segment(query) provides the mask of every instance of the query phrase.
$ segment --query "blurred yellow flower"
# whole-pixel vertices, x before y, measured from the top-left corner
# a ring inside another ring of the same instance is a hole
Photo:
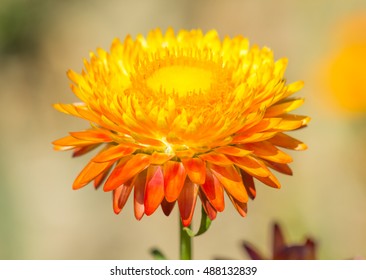
[[[366,32],[366,14],[351,17],[337,27],[337,31],[335,47],[333,50],[333,54],[329,60],[327,72],[327,83],[332,95],[339,106],[347,111],[357,113],[366,113]]]
[[[117,38],[112,44],[110,53],[100,49],[90,55],[90,61],[84,60],[84,69],[80,75],[71,70],[67,74],[73,83],[71,89],[82,102],[73,104],[56,104],[55,108],[61,112],[82,118],[90,122],[92,128],[77,132],[53,142],[55,150],[74,150],[74,156],[82,155],[103,144],[104,146],[79,174],[73,185],[73,189],[78,189],[93,181],[96,188],[105,180],[104,191],[113,191],[113,205],[115,213],[120,213],[133,189],[135,218],[141,219],[144,214],[151,215],[160,205],[165,214],[169,215],[177,201],[183,225],[188,226],[191,222],[198,195],[205,211],[212,221],[217,213],[224,210],[224,190],[240,214],[246,216],[248,198],[255,198],[254,178],[272,187],[279,188],[280,184],[270,169],[286,174],[293,174],[288,165],[293,159],[276,146],[296,150],[305,150],[306,145],[284,133],[305,126],[310,121],[307,116],[287,114],[302,105],[304,100],[300,98],[286,98],[302,88],[303,81],[287,84],[283,76],[287,63],[286,59],[274,61],[272,52],[268,48],[250,47],[247,39],[241,36],[232,38],[226,37],[221,41],[215,30],[204,34],[199,30],[181,30],[176,36],[171,28],[164,34],[158,29],[150,32],[146,38],[140,35],[134,40],[128,35],[122,44]]]

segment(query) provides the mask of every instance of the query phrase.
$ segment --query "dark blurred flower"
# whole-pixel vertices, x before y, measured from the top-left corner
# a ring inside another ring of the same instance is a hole
[[[263,257],[263,255],[256,250],[252,245],[247,242],[243,241],[243,247],[252,260],[263,260],[267,259],[280,260],[316,260],[316,246],[315,242],[311,239],[307,238],[303,244],[290,245],[286,244],[282,231],[279,225],[276,222],[273,227],[273,239],[272,256],[269,258]]]

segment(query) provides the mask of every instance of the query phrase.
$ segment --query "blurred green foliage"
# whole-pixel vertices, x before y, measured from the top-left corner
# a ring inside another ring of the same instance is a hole
[[[40,0],[27,1],[23,0],[18,0],[14,1],[3,1],[0,5],[0,56],[19,55],[24,55],[29,56],[33,55],[38,51],[40,38],[44,24],[42,24],[47,12],[45,5],[46,1]]]

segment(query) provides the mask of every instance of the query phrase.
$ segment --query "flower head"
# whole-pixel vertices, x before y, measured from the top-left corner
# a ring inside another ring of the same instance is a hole
[[[82,118],[90,122],[91,127],[85,131],[72,132],[67,136],[53,142],[55,150],[74,150],[74,156],[82,155],[99,146],[104,146],[91,160],[75,180],[73,188],[78,189],[93,181],[96,188],[105,180],[104,191],[113,191],[113,206],[115,213],[120,213],[133,189],[134,211],[137,219],[141,219],[144,214],[150,215],[161,205],[163,212],[168,216],[177,201],[183,225],[190,225],[198,196],[210,220],[214,219],[217,213],[224,210],[224,190],[241,216],[246,216],[248,199],[256,196],[254,178],[274,188],[279,188],[280,184],[270,169],[286,174],[293,173],[288,165],[293,159],[277,147],[303,151],[306,145],[284,133],[304,126],[309,122],[309,117],[289,114],[293,110],[302,105],[304,99],[286,99],[304,86],[301,81],[287,85],[283,75],[287,64],[286,58],[274,61],[272,52],[268,48],[250,47],[247,38],[238,36],[221,40],[215,30],[204,34],[199,30],[181,30],[176,36],[171,28],[164,34],[158,29],[150,32],[146,38],[139,36],[134,40],[128,35],[123,43],[117,39],[113,42],[109,53],[101,49],[90,55],[90,61],[85,60],[83,73],[68,72],[73,92],[83,102],[72,104],[56,104],[55,108],[61,112]]]

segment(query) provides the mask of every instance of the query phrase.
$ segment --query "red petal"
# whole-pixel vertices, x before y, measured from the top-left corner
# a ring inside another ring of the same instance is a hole
[[[147,173],[145,169],[144,171],[139,174],[136,179],[134,183],[134,213],[137,220],[141,220],[143,216],[145,211],[144,204],[145,189],[146,175]]]
[[[183,158],[181,160],[189,177],[192,182],[197,184],[200,185],[204,183],[205,182],[206,172],[205,162],[199,158]]]
[[[253,199],[256,197],[256,191],[253,177],[244,171],[242,170],[240,170],[244,185],[250,198]]]
[[[127,185],[123,184],[123,185],[119,187],[113,191],[113,208],[115,213],[118,214],[119,214],[121,210],[122,210],[130,194],[133,187],[132,183]]]
[[[212,171],[213,175],[218,179],[225,188],[226,191],[233,196],[239,201],[243,202],[247,202],[248,200],[248,195],[243,184],[242,179],[236,168],[233,166],[229,166],[225,167],[214,165],[210,165],[209,167]]]
[[[223,187],[219,180],[214,176],[213,176],[211,172],[208,168],[206,171],[206,178],[205,183],[201,185],[201,189],[207,199],[212,205],[216,210],[220,212],[224,210],[225,206],[224,199],[224,192]]]
[[[242,217],[245,217],[247,212],[247,203],[241,202],[237,200],[229,194],[228,195],[233,204],[235,208]]]
[[[163,211],[166,216],[169,216],[173,209],[175,205],[175,201],[173,202],[169,202],[164,198],[161,203],[161,207]]]
[[[199,194],[204,210],[211,221],[215,219],[217,215],[217,213],[216,209],[212,206],[204,193],[200,189]]]
[[[118,187],[148,167],[150,163],[150,156],[145,154],[137,154],[132,156],[128,156],[124,158],[122,158],[109,177],[104,186],[104,191],[109,191],[114,189]]]
[[[145,196],[144,200],[145,214],[149,216],[157,209],[164,197],[164,181],[163,174],[161,166],[149,166],[147,173],[145,189]]]
[[[177,200],[183,187],[186,177],[186,172],[182,163],[174,161],[169,161],[164,164],[163,174],[164,173],[165,196],[165,197],[168,202],[172,202]]]
[[[183,188],[178,199],[178,204],[180,212],[180,214],[183,226],[189,226],[191,222],[193,216],[195,205],[196,203],[198,190],[198,186],[190,181],[191,180],[186,180]]]
[[[109,168],[114,162],[115,161],[100,163],[96,163],[92,161],[90,161],[83,169],[75,180],[73,184],[73,189],[78,189],[86,185],[100,174]]]

